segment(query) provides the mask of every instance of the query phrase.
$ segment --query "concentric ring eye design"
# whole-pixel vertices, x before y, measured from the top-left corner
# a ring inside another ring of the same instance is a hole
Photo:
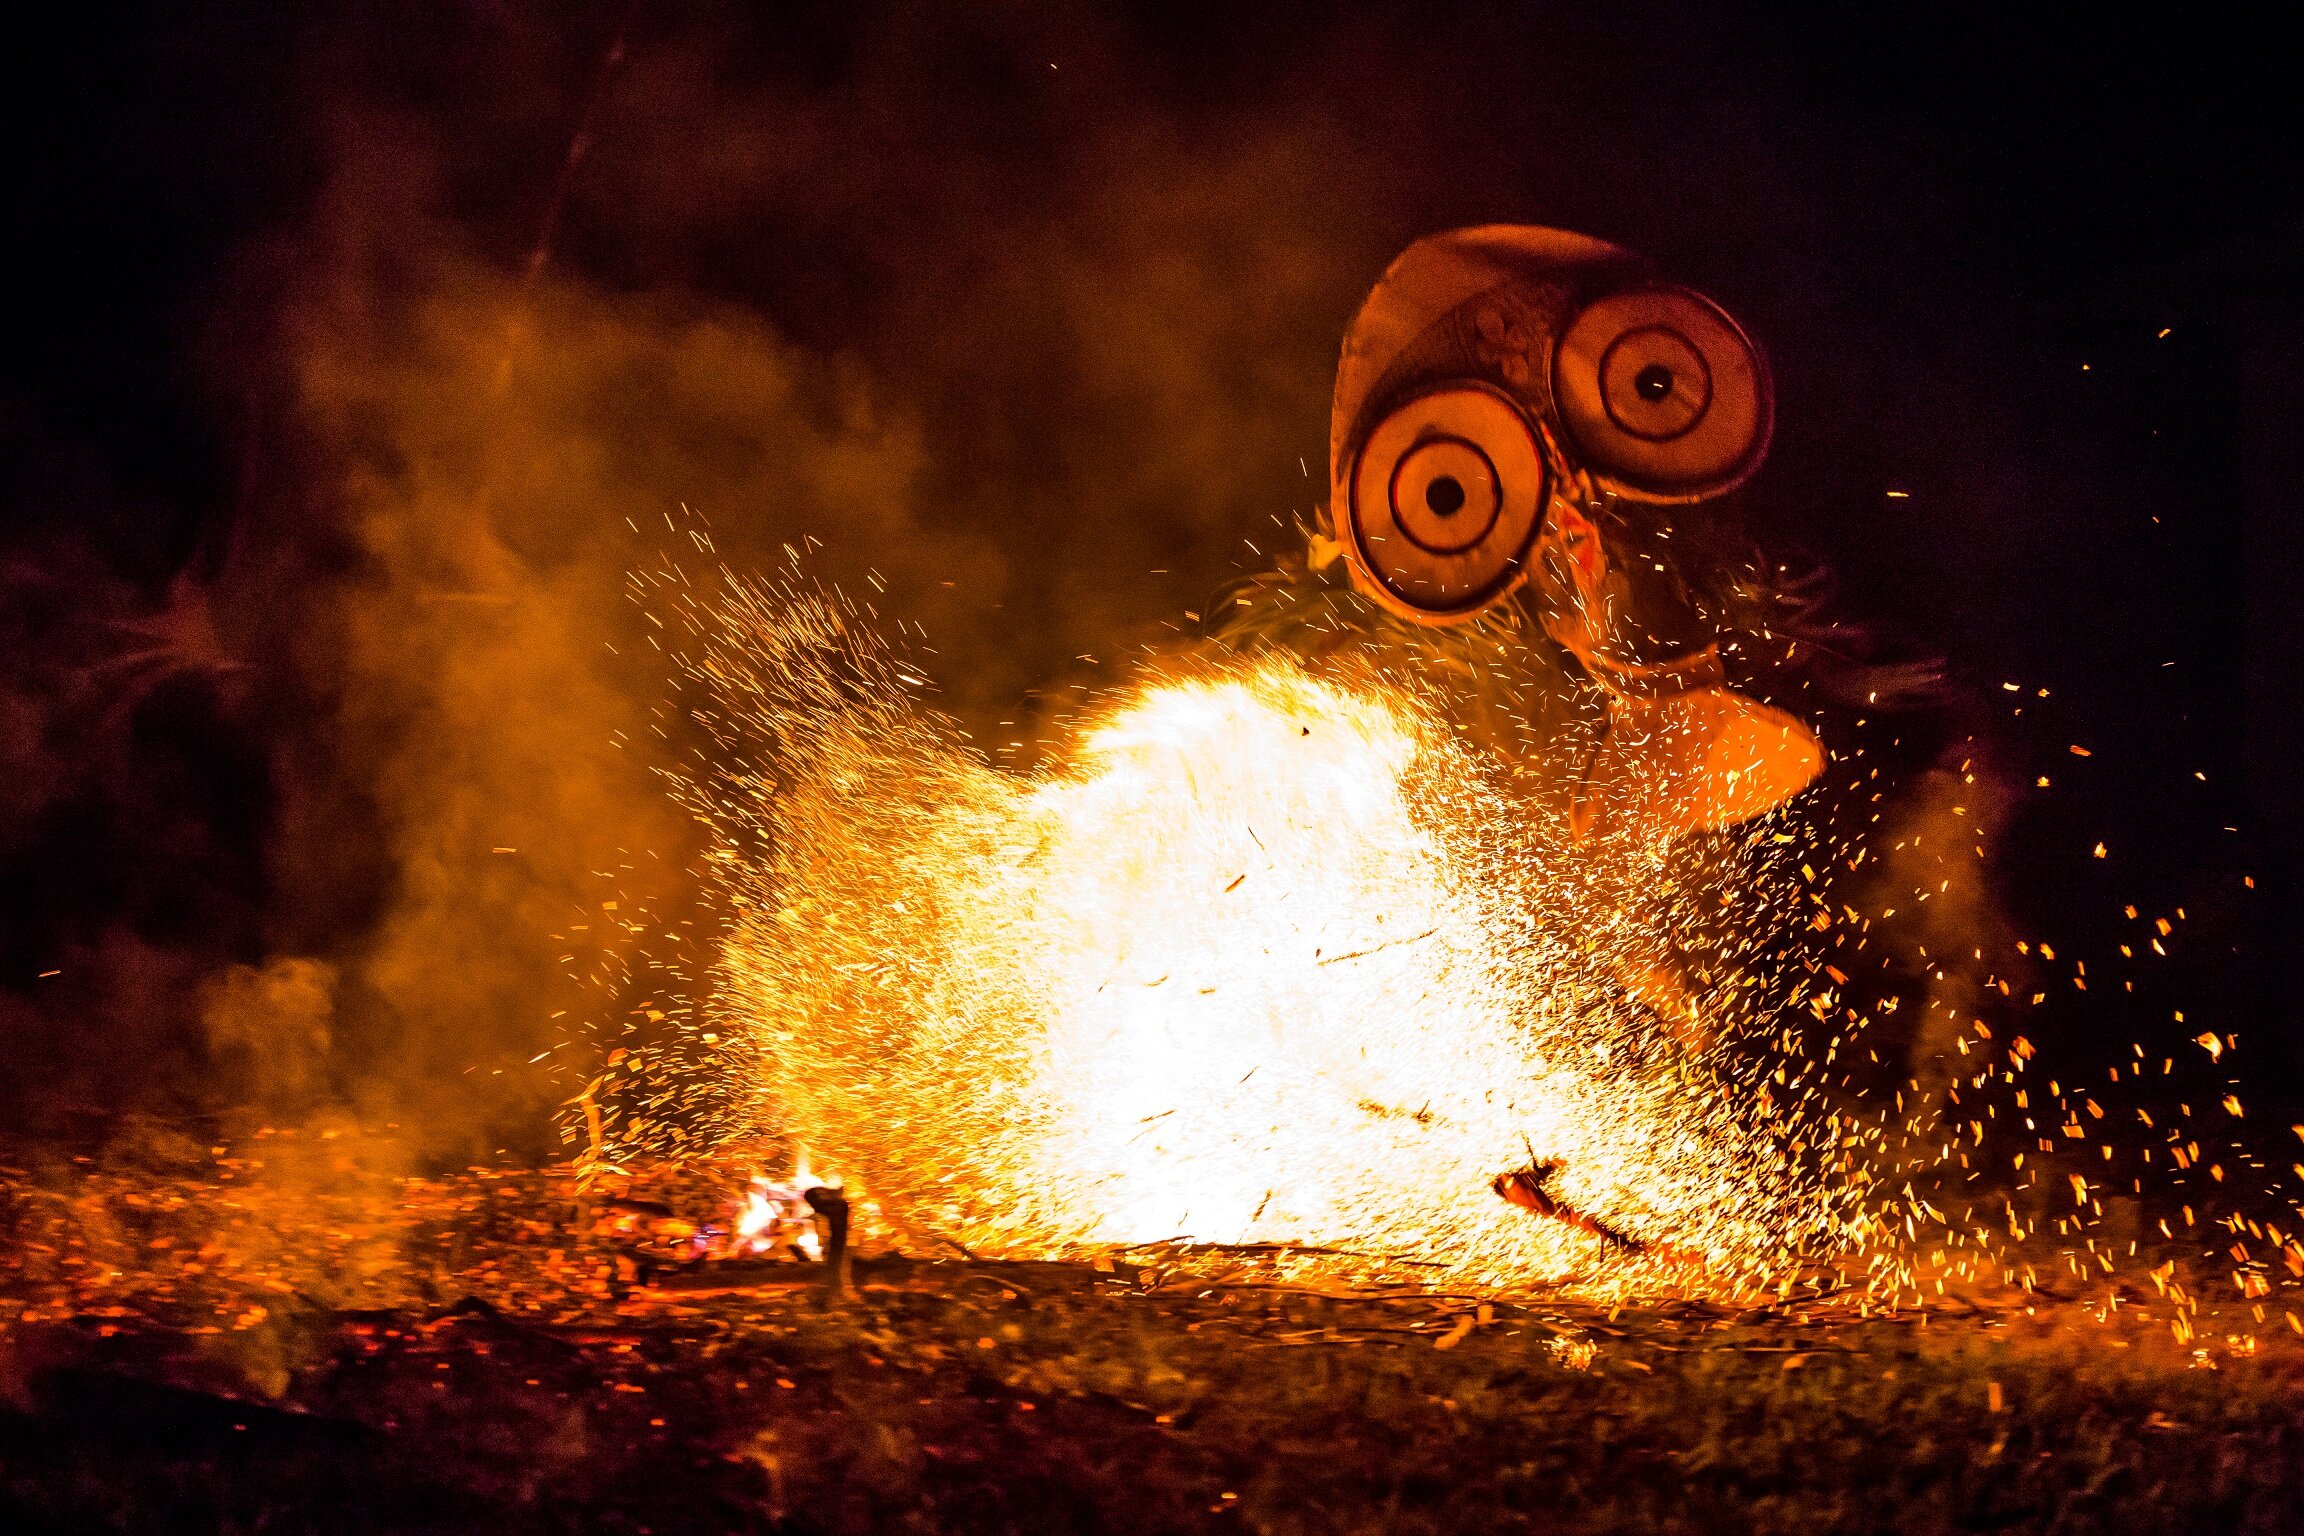
[[[1398,613],[1426,623],[1467,617],[1506,595],[1525,577],[1546,502],[1549,473],[1538,438],[1519,408],[1498,391],[1479,385],[1451,385],[1412,398],[1385,417],[1370,434],[1353,465],[1348,487],[1346,551],[1371,594]]]
[[[1557,411],[1585,463],[1628,496],[1655,501],[1688,501],[1718,494],[1748,478],[1764,457],[1772,429],[1772,394],[1765,359],[1743,331],[1715,304],[1683,288],[1649,287],[1606,296],[1587,306],[1569,323],[1554,353],[1552,384]]]
[[[1399,458],[1394,469],[1387,499],[1396,527],[1419,548],[1433,555],[1453,555],[1474,548],[1492,532],[1503,507],[1498,472],[1478,443],[1456,436],[1434,436],[1417,441]]]

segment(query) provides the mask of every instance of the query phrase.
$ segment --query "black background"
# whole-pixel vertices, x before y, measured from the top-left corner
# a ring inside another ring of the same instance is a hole
[[[268,650],[228,674],[187,673],[105,715],[42,713],[76,629],[151,611],[238,546],[327,521],[280,417],[272,296],[321,260],[314,207],[346,178],[341,124],[389,121],[427,145],[430,209],[506,275],[531,259],[579,123],[590,137],[545,241],[551,270],[622,296],[674,288],[743,306],[808,354],[855,361],[916,422],[939,483],[1070,486],[1143,481],[1174,380],[1088,384],[1064,370],[1076,336],[1033,319],[1044,243],[1111,213],[1093,183],[1115,171],[1170,190],[1123,236],[1144,259],[1115,273],[1132,315],[1159,314],[1166,241],[1205,265],[1232,204],[1193,205],[1198,168],[1257,134],[1294,147],[1226,183],[1263,238],[1301,243],[1312,276],[1258,304],[1258,370],[1204,380],[1208,398],[1258,415],[1253,431],[1195,419],[1193,452],[1229,462],[1214,504],[1164,522],[1157,497],[1122,543],[957,490],[954,512],[1007,561],[1006,601],[1065,617],[1023,625],[966,705],[987,717],[1060,680],[1087,644],[1133,642],[1235,568],[1239,537],[1307,505],[1299,454],[1319,464],[1335,336],[1387,257],[1421,232],[1487,219],[1555,223],[1621,241],[1723,299],[1769,346],[1781,391],[1778,446],[1754,493],[1764,532],[1831,560],[1855,609],[1947,656],[2016,798],[1992,871],[2013,931],[2106,943],[2123,902],[2206,913],[2179,965],[2219,1027],[2271,1042],[2250,1070],[2294,1073],[2304,732],[2292,652],[2303,613],[2298,61],[2271,21],[2223,8],[1608,5],[693,6],[469,4],[277,8],[210,4],[53,8],[14,39],[0,103],[10,266],[0,341],[0,560],[8,563],[8,772],[51,787],[0,796],[0,972],[15,1099],[100,1108],[167,1098],[187,1024],[138,1024],[214,965],[356,948],[400,878],[386,854],[348,855],[324,902],[278,872],[279,804],[317,704],[312,683],[266,674]],[[183,959],[152,991],[62,990],[44,972],[122,932]],[[949,294],[1015,290],[968,315],[969,364],[904,365]],[[705,153],[766,113],[809,125],[774,168]],[[1049,299],[1071,327],[1095,305]],[[345,845],[375,842],[348,813]]]

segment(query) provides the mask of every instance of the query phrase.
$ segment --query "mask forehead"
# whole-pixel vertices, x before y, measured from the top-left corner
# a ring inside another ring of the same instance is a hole
[[[1618,246],[1581,234],[1537,226],[1489,225],[1419,239],[1394,261],[1358,311],[1343,340],[1332,411],[1331,482],[1339,483],[1349,455],[1373,426],[1370,413],[1423,380],[1480,375],[1519,394],[1512,372],[1522,372],[1548,403],[1548,350],[1584,281],[1604,270],[1637,269],[1638,259]]]

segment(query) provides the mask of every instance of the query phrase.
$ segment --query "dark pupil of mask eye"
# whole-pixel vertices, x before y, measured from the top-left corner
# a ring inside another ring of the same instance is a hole
[[[1641,399],[1650,403],[1662,402],[1672,391],[1675,380],[1672,371],[1662,363],[1653,363],[1640,370],[1634,380],[1634,389]]]
[[[1439,476],[1428,485],[1425,499],[1432,513],[1445,517],[1453,514],[1462,508],[1466,500],[1466,494],[1460,483],[1453,476]]]

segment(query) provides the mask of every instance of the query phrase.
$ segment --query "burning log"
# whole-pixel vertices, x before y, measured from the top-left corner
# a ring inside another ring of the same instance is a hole
[[[1491,1185],[1495,1192],[1509,1203],[1599,1237],[1610,1248],[1629,1254],[1646,1252],[1648,1244],[1619,1231],[1546,1192],[1545,1186],[1561,1166],[1555,1162],[1537,1161],[1527,1169],[1498,1175]]]

